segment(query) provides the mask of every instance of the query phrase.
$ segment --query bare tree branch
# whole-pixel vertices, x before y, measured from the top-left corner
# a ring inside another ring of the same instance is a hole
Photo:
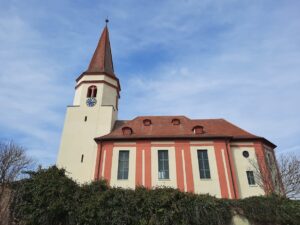
[[[24,148],[18,145],[12,141],[0,141],[0,224],[5,224],[8,217],[8,208],[10,204],[11,198],[11,191],[9,185],[13,182],[21,178],[22,178],[22,172],[33,168],[34,162],[31,158],[27,156]]]
[[[280,169],[282,183],[283,183],[286,195],[290,198],[300,199],[300,157],[294,154],[288,154],[286,155],[280,155],[278,160],[279,164],[279,171]]]
[[[25,170],[30,168],[33,164],[33,160],[26,155],[25,150],[23,147],[16,144],[12,141],[6,142],[0,142],[0,185],[7,184],[16,180],[21,177],[21,172]]]
[[[280,155],[277,162],[275,158],[270,158],[262,159],[258,159],[260,162],[265,159],[265,167],[261,166],[255,161],[249,160],[254,169],[254,174],[256,182],[260,187],[264,189],[267,194],[274,193],[280,194],[284,193],[287,197],[295,199],[300,199],[300,160],[299,155],[291,154],[284,155]]]

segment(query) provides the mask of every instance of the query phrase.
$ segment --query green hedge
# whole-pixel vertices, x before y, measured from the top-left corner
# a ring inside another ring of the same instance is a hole
[[[284,225],[300,225],[300,201],[293,201],[286,198],[282,198],[274,195],[273,196],[263,197],[255,196],[257,197],[252,197],[236,201],[236,205],[243,211],[243,215],[251,221],[257,224],[268,225],[277,225],[275,224]]]
[[[238,212],[257,224],[299,225],[300,217],[300,208],[299,201],[293,201],[275,196],[263,197],[254,197],[241,200],[228,200],[220,199],[207,195],[199,195],[188,193],[184,193],[174,189],[168,188],[159,188],[150,190],[140,187],[135,190],[113,188],[109,188],[104,180],[80,186],[66,176],[64,170],[57,169],[56,167],[52,167],[46,170],[41,170],[30,174],[30,178],[19,182],[14,191],[14,198],[11,208],[11,216],[17,223],[27,225],[52,225],[56,224],[65,225],[70,225],[74,224],[82,225],[86,224],[91,225],[101,224],[102,225],[168,225],[226,225],[230,223],[233,211]]]

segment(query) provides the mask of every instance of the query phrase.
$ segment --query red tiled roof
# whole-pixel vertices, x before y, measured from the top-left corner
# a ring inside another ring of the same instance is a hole
[[[264,139],[260,137],[252,134],[242,129],[223,119],[190,119],[184,116],[141,116],[127,121],[117,121],[111,133],[94,139],[97,140],[110,140],[145,139],[157,139],[184,138],[198,139],[222,138],[245,139]],[[204,134],[195,134],[192,129],[196,126],[203,126]],[[124,135],[122,128],[127,127],[132,128],[132,135]],[[180,119],[180,125],[173,125],[172,122],[173,119]],[[146,118],[147,119],[151,120],[151,125],[145,126],[143,122]],[[275,145],[269,142],[270,144]]]
[[[110,44],[108,27],[106,25],[102,33],[96,49],[90,63],[88,68],[87,73],[102,73],[102,72],[114,75],[113,61],[112,58],[111,48]]]

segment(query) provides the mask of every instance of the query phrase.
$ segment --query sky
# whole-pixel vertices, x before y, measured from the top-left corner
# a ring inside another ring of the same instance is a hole
[[[27,153],[43,166],[55,165],[67,105],[72,104],[74,94],[75,80],[87,68],[108,16],[109,28],[115,71],[120,80],[122,89],[119,110],[119,119],[132,119],[137,116],[146,115],[184,115],[192,119],[223,118],[252,133],[266,138],[277,145],[276,154],[300,153],[300,1],[296,0],[162,0],[125,0],[119,1],[87,0],[53,0],[49,1],[29,0],[0,0],[0,140],[13,140],[27,149]]]

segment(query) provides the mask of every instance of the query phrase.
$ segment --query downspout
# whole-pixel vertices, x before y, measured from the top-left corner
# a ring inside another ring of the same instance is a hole
[[[229,142],[230,141],[226,140],[226,148],[228,160],[230,172],[232,185],[234,193],[234,199],[238,199],[237,198],[236,188],[233,176],[232,167],[231,161],[230,159],[229,150],[228,145],[229,147]]]

